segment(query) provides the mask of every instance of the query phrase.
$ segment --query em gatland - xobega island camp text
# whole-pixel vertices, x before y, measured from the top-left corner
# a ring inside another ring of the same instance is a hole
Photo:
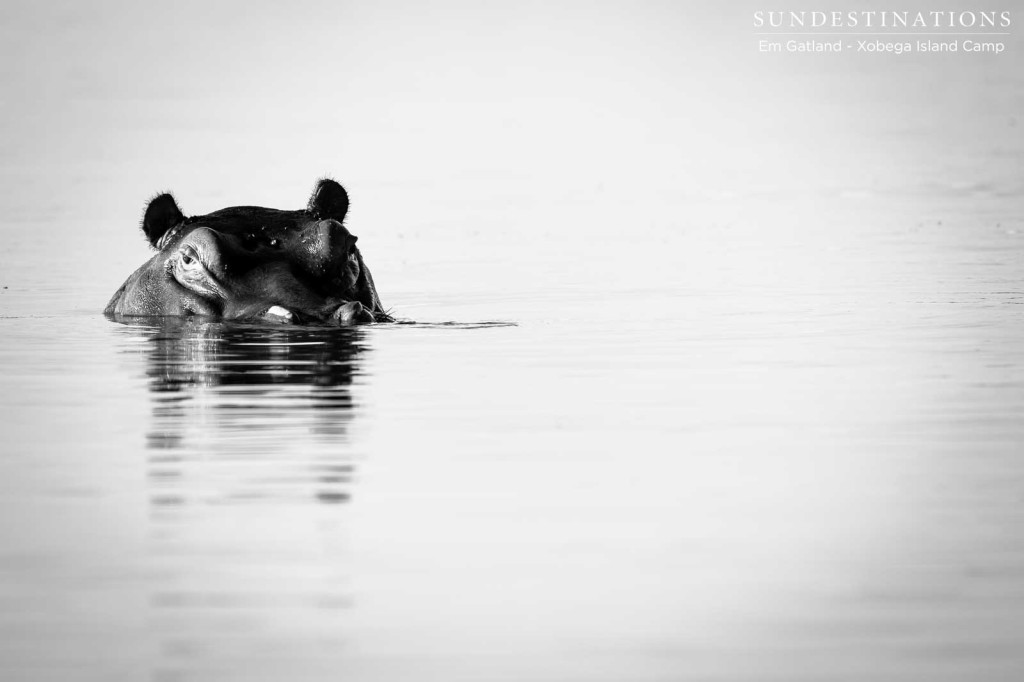
[[[779,53],[783,52],[798,53],[836,53],[840,52],[905,54],[914,52],[925,53],[980,53],[1001,54],[1007,49],[1003,41],[980,41],[972,39],[956,40],[918,40],[912,41],[898,40],[860,39],[846,43],[842,40],[830,40],[802,39],[781,41],[777,40],[759,40],[758,45],[759,52]]]
[[[810,40],[758,40],[758,52],[851,52],[903,54],[910,52],[985,52],[991,54],[1000,54],[1006,51],[1008,45],[1001,41],[955,40],[859,40],[845,43],[841,40]]]

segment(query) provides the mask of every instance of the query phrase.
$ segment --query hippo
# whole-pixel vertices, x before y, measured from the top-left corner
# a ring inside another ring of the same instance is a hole
[[[229,207],[201,216],[185,217],[171,194],[160,194],[149,202],[140,227],[157,253],[130,276],[106,305],[105,314],[113,318],[137,316],[201,316],[214,319],[299,324],[351,325],[394,321],[381,304],[371,275],[351,233],[342,225],[350,204],[346,190],[332,179],[319,180],[305,209],[290,211],[250,206]]]

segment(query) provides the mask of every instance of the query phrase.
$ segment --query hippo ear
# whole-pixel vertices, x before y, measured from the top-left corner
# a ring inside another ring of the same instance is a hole
[[[152,246],[156,246],[162,236],[170,229],[184,220],[184,216],[172,196],[166,193],[157,196],[149,202],[142,223],[142,228]]]
[[[333,180],[326,178],[319,181],[308,203],[308,210],[319,218],[330,218],[340,222],[345,218],[349,205],[349,200],[347,192],[340,184]]]

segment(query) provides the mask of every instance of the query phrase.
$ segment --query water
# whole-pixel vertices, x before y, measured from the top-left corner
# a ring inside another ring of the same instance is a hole
[[[21,9],[8,25],[5,83],[21,97],[5,111],[0,284],[0,678],[26,680],[1016,680],[1024,669],[1024,460],[1024,365],[1021,77],[1006,60],[768,61],[747,51],[747,16],[662,7],[534,10],[415,9],[318,6],[318,25],[250,12],[196,32],[182,56],[139,50],[200,16],[196,7],[143,16],[114,5],[92,12]],[[99,314],[109,296],[148,252],[136,226],[147,196],[171,188],[186,212],[200,213],[239,203],[295,209],[326,169],[353,195],[350,221],[386,306],[409,323],[334,330],[174,321],[115,323]],[[291,49],[231,57],[270,26]],[[282,106],[253,95],[255,80],[281,96],[307,106]],[[45,47],[29,39],[40,25],[53,33]]]
[[[492,291],[409,307],[408,316],[515,320],[516,326],[391,325],[349,330],[289,329],[173,321],[122,326],[88,310],[3,318],[4,408],[2,657],[15,679],[404,679],[844,679],[848,676],[899,679],[1012,678],[1020,669],[1020,616],[1024,593],[1024,543],[1020,538],[1022,367],[1021,289],[1000,273],[1024,258],[1018,235],[992,227],[983,246],[962,243],[969,224],[946,214],[943,226],[848,230],[812,268],[781,274],[776,286],[693,291],[689,286],[510,292],[492,283]],[[786,247],[762,250],[752,234],[705,250],[723,265],[748,248],[782,259]],[[698,229],[663,235],[673,254],[718,239]],[[952,273],[945,283],[924,282],[917,264],[936,258]],[[813,281],[816,286],[789,290],[786,279]],[[857,278],[860,260],[878,276]],[[384,301],[405,313],[401,294]]]

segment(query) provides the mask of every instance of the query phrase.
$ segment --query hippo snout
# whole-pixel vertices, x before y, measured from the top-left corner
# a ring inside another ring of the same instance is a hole
[[[358,301],[351,301],[340,306],[334,311],[330,317],[330,322],[342,326],[371,323],[375,320],[373,313],[367,309]]]

